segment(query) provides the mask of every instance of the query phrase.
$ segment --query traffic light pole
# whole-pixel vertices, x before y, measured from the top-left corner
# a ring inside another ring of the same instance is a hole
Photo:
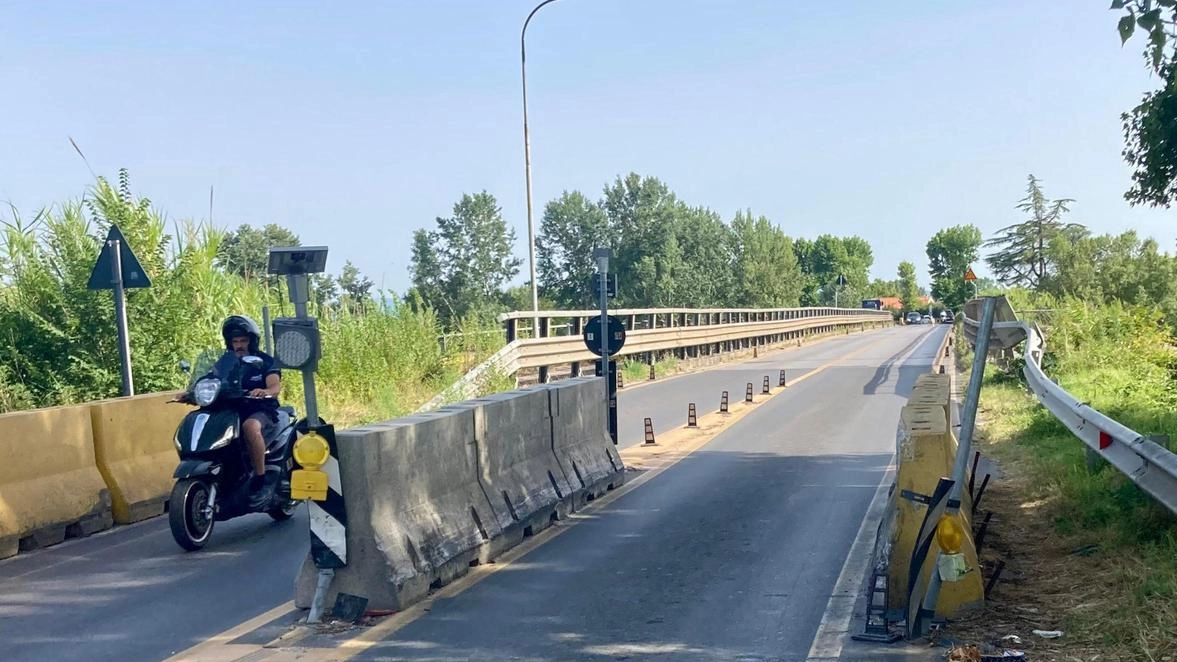
[[[287,283],[290,299],[294,306],[296,319],[309,319],[307,304],[309,300],[309,279],[307,274],[287,274]],[[319,418],[317,406],[317,395],[313,370],[301,370],[304,392],[307,427],[308,432],[319,427]]]

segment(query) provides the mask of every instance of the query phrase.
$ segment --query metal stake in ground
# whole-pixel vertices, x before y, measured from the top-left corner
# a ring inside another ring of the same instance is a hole
[[[996,298],[986,297],[983,302],[982,315],[976,337],[974,362],[961,412],[961,430],[952,473],[952,484],[945,513],[952,518],[959,513],[961,495],[964,484],[975,426],[977,411],[995,314]],[[941,586],[940,572],[932,571],[931,581],[923,597],[921,613],[934,613]],[[922,636],[931,628],[931,618],[919,620],[912,633]],[[942,551],[937,551],[936,558],[937,568]],[[909,599],[916,600],[921,596],[912,594]]]

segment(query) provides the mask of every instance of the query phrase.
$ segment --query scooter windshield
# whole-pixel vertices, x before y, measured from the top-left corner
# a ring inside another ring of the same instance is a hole
[[[231,383],[240,379],[240,361],[232,351],[210,349],[203,350],[197,358],[192,371],[189,386],[190,390],[197,381],[211,376],[225,382]]]
[[[217,361],[213,368],[213,375],[218,378],[225,384],[232,387],[239,387],[241,379],[241,369],[242,365],[240,360],[234,352],[230,351],[225,351]]]

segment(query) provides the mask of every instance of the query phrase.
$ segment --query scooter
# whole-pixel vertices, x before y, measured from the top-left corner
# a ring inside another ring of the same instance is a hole
[[[267,478],[276,485],[273,498],[258,509],[250,505],[249,482],[252,473],[246,445],[241,436],[241,420],[237,406],[243,400],[252,399],[241,386],[245,364],[261,363],[261,359],[252,356],[238,357],[233,351],[225,351],[208,371],[196,371],[188,389],[174,401],[194,405],[198,408],[186,415],[176,430],[173,440],[180,460],[173,477],[176,481],[171,491],[168,508],[170,529],[175,540],[184,550],[194,551],[203,548],[210,539],[214,523],[253,513],[265,512],[276,521],[285,521],[293,516],[299,502],[290,499],[290,479],[293,468],[292,450],[296,435],[296,412],[291,406],[276,409],[277,422],[267,444],[265,459]],[[191,371],[186,362],[181,362],[181,369]]]

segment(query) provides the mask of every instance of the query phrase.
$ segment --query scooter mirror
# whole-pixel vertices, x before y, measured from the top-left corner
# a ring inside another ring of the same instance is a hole
[[[179,367],[182,372],[187,373],[191,371],[191,365],[185,360],[181,360],[179,363]]]

